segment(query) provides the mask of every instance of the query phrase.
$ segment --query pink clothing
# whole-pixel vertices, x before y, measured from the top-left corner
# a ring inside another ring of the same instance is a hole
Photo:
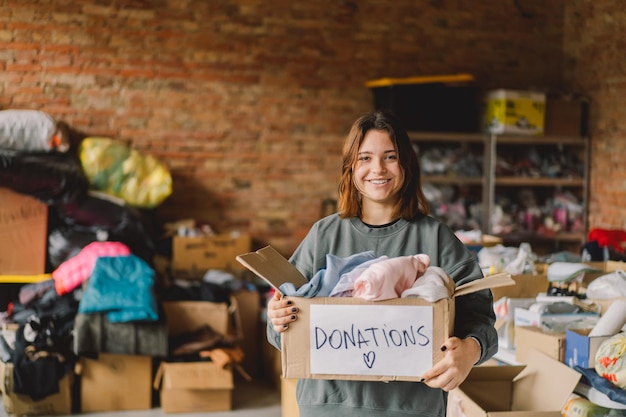
[[[441,299],[451,298],[455,291],[456,285],[452,278],[440,267],[433,266],[429,266],[420,278],[416,280],[412,287],[404,291],[401,295],[401,297],[417,297],[430,302],[435,302]]]
[[[412,287],[415,282],[426,270],[430,264],[430,259],[428,255],[424,254],[417,254],[417,255],[389,258],[372,264],[355,280],[354,287],[353,297],[358,297],[369,300],[378,301],[401,297],[400,296],[404,290]]]
[[[130,250],[127,246],[120,242],[110,242],[93,242],[82,248],[80,252],[61,264],[52,273],[52,277],[55,281],[55,289],[58,294],[62,295],[70,292],[79,286],[90,277],[96,262],[99,257],[106,256],[110,257],[115,256],[127,256],[131,254]]]

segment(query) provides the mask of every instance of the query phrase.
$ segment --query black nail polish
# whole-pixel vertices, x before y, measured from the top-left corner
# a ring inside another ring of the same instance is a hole
[[[424,382],[425,380],[425,378],[421,378],[420,382]]]
[[[446,351],[447,348],[445,345],[441,347],[441,351],[444,352],[442,351]]]
[[[290,301],[287,301],[287,305],[292,305],[292,301],[288,300]]]
[[[293,314],[291,317],[292,320],[295,320],[296,318],[295,314],[294,316]]]
[[[293,307],[291,311],[295,313],[296,311],[297,313],[297,308]]]
[[[282,328],[283,327],[284,328],[288,328],[288,324],[283,324]]]

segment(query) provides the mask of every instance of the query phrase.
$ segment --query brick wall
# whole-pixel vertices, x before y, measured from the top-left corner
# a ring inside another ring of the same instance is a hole
[[[564,80],[573,90],[582,92],[590,98],[591,169],[590,188],[589,223],[590,228],[626,229],[626,58],[626,39],[624,35],[626,28],[626,10],[623,2],[616,0],[577,0],[566,2],[564,25],[564,49],[565,61]]]
[[[371,108],[372,97],[364,82],[376,78],[468,72],[474,74],[482,87],[562,89],[563,60],[563,1],[499,1],[329,0],[293,1],[227,0],[223,1],[147,0],[51,1],[23,0],[0,0],[0,108],[39,108],[88,135],[102,135],[129,141],[135,148],[155,155],[167,164],[174,178],[174,193],[158,210],[162,220],[192,217],[220,228],[237,227],[249,231],[260,245],[269,243],[289,253],[320,215],[323,199],[335,196],[342,139],[355,117]],[[598,92],[598,98],[613,97],[623,81],[616,76]],[[606,133],[619,127],[618,114],[602,117],[594,116]],[[593,4],[618,4],[608,0],[572,2],[570,17]],[[583,58],[594,49],[589,40],[567,54]],[[601,223],[611,218],[595,199],[593,221]],[[595,87],[599,79],[579,80],[584,89]],[[598,16],[595,21],[599,37],[608,36]],[[616,49],[601,51],[604,60],[620,54]],[[603,147],[595,147],[596,162]],[[587,67],[580,62],[579,76]],[[604,112],[618,112],[611,105]]]

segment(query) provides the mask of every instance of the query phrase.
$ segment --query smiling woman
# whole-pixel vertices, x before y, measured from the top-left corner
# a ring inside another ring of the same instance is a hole
[[[290,258],[290,262],[310,281],[318,271],[327,270],[328,255],[343,258],[369,251],[376,257],[386,256],[392,258],[422,254],[429,257],[431,265],[441,268],[458,285],[482,278],[482,273],[476,258],[444,223],[428,215],[428,203],[422,191],[419,164],[406,130],[391,113],[375,112],[358,117],[344,141],[342,171],[339,187],[338,211],[316,222]],[[447,391],[456,388],[467,376],[472,367],[489,359],[497,351],[497,335],[493,326],[495,321],[490,290],[483,290],[459,298],[456,303],[454,336],[444,340],[443,346],[429,346],[443,351],[443,358],[434,365],[425,365],[421,382],[396,382],[388,384],[372,381],[301,379],[298,383],[297,395],[300,417],[369,415],[375,417],[397,417],[409,415],[426,417],[445,416]],[[382,359],[381,352],[373,350],[370,338],[375,335],[365,329],[376,327],[386,331],[376,335],[379,342],[389,340],[390,347],[397,351],[396,343],[402,343],[404,331],[416,337],[405,339],[424,342],[420,336],[426,334],[419,325],[417,312],[407,312],[376,326],[360,322],[367,314],[363,307],[357,312],[335,313],[325,331],[316,333],[321,349],[329,345],[348,346],[354,336],[356,345],[370,343],[370,349],[359,350],[353,363],[373,369]],[[269,302],[267,332],[269,342],[280,350],[282,333],[290,330],[290,324],[299,319],[298,297],[283,298],[278,292]],[[392,361],[403,368],[394,371],[396,376],[420,366],[424,355],[401,361],[396,354]],[[335,364],[320,355],[321,363],[316,363],[320,368],[329,367],[337,374],[351,364],[347,359]],[[339,317],[345,322],[354,323],[354,328],[336,326]],[[307,302],[301,301],[302,309],[307,308]]]

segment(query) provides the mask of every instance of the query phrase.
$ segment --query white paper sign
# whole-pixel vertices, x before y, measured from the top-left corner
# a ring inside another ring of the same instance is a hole
[[[432,367],[433,315],[433,306],[320,305],[313,304],[310,311],[310,370],[314,374],[371,375],[390,376],[418,376]]]

